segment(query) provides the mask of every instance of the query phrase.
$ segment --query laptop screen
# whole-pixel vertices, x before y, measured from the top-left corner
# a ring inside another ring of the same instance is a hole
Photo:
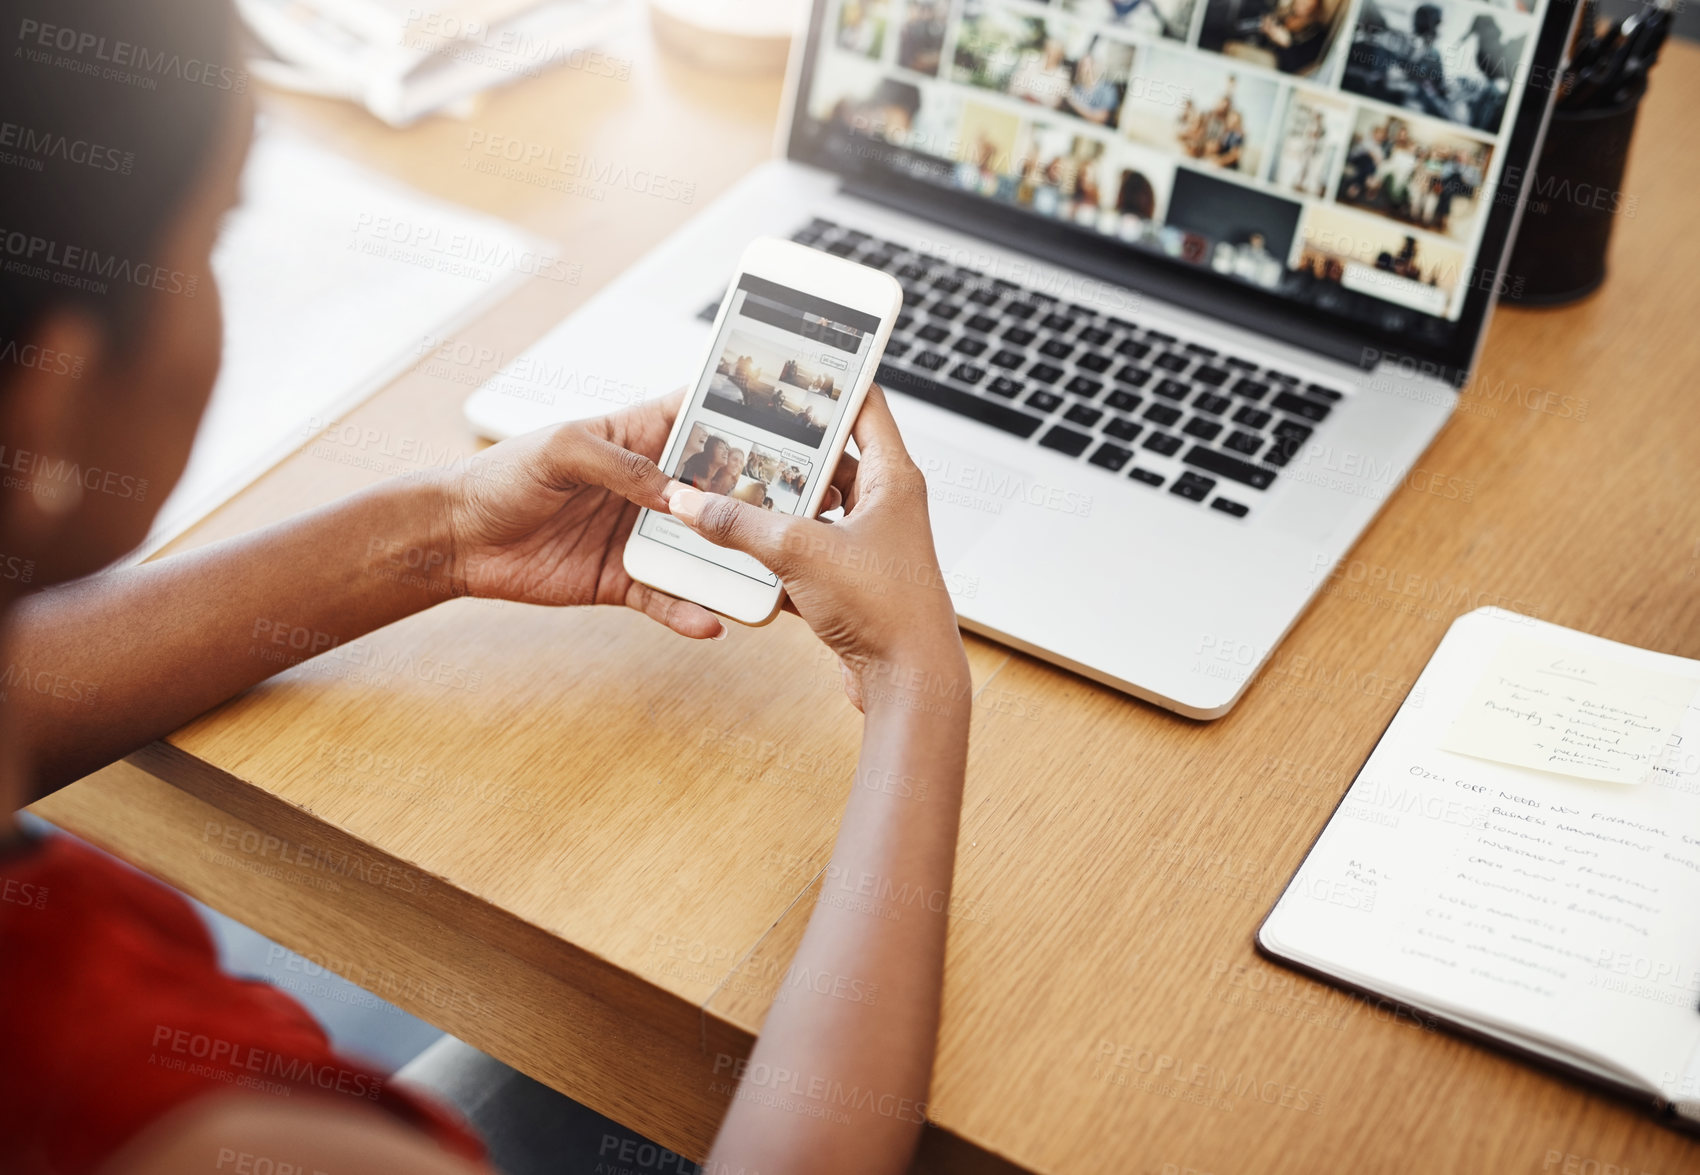
[[[865,176],[883,171],[1022,213],[1339,317],[1442,343],[1453,334],[1474,289],[1493,283],[1506,228],[1489,235],[1499,181],[1520,178],[1527,165],[1504,170],[1520,104],[1544,102],[1547,89],[1527,85],[1546,0],[826,0],[819,0],[800,106],[812,161]]]

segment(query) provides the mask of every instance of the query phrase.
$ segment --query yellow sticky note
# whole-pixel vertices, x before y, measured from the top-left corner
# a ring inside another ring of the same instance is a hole
[[[1695,678],[1642,669],[1620,660],[1566,648],[1526,636],[1507,635],[1442,743],[1442,749],[1470,756],[1579,778],[1624,783],[1643,783],[1664,754],[1700,684]]]

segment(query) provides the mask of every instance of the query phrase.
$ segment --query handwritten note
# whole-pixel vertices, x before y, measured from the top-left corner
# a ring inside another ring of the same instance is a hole
[[[1443,749],[1475,757],[1579,778],[1624,783],[1644,783],[1663,755],[1700,683],[1695,678],[1641,669],[1622,661],[1579,652],[1522,635],[1509,635],[1504,640],[1442,744]]]

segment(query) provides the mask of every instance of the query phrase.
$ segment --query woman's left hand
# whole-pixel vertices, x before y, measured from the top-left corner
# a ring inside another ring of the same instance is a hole
[[[697,639],[718,638],[725,630],[719,618],[703,607],[667,595],[633,580],[623,568],[623,551],[641,507],[667,511],[662,492],[669,480],[656,465],[683,397],[681,392],[598,418],[554,426],[505,441],[481,453],[448,480],[446,568],[453,593],[549,605],[624,605],[643,613],[681,635]]]

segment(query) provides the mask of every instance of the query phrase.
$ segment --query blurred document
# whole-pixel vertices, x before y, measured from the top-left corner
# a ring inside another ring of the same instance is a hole
[[[261,129],[242,180],[242,204],[227,217],[212,259],[226,323],[222,366],[183,478],[165,502],[147,542],[131,559],[145,558],[304,443],[311,435],[425,357],[432,344],[488,307],[530,275],[556,276],[567,271],[553,245],[503,222],[413,191],[286,132]]]

